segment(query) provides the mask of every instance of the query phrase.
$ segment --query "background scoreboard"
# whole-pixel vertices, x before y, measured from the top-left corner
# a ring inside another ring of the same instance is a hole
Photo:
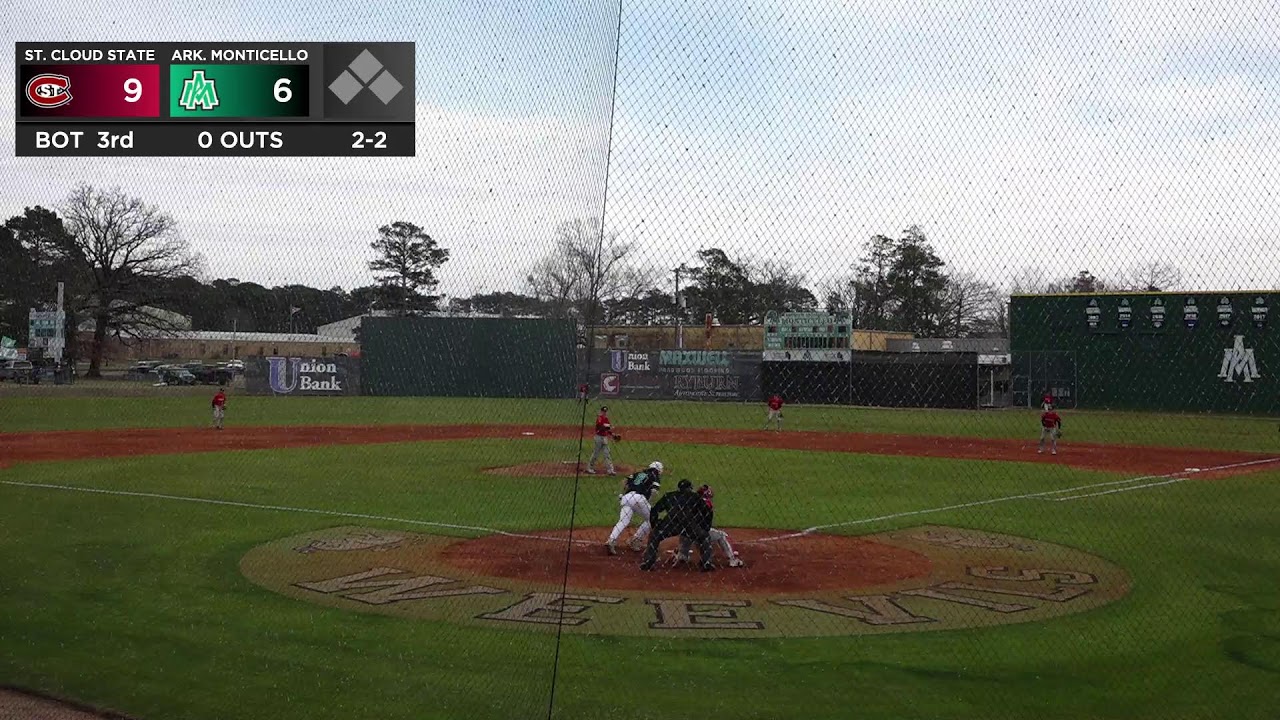
[[[414,43],[16,43],[16,156],[414,156],[415,84]]]

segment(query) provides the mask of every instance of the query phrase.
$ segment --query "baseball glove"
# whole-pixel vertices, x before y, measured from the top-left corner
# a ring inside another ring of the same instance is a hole
[[[621,442],[623,439],[622,435],[618,434],[614,434],[613,433],[612,438],[614,442]]]

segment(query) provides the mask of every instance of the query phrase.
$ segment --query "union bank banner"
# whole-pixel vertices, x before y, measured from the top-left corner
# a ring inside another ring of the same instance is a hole
[[[299,357],[263,357],[249,359],[246,363],[245,375],[246,393],[253,395],[318,396],[360,395],[359,359],[346,357],[307,358]]]

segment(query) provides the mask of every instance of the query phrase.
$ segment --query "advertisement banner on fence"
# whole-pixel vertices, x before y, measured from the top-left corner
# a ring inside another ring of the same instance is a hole
[[[360,395],[359,368],[359,359],[346,357],[307,358],[297,357],[262,357],[249,359],[246,363],[245,373],[246,393],[253,395],[331,396]]]
[[[593,356],[593,365],[603,383],[607,378],[610,394],[631,399],[674,399],[726,401],[755,400],[759,399],[761,357],[759,352],[704,350],[663,350],[652,352],[637,352],[625,350],[608,350]]]

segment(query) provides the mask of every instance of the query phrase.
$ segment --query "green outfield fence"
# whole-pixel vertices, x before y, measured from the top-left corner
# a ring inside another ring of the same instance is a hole
[[[1231,292],[1227,293],[1159,293],[1016,295],[1011,298],[1011,344],[1015,405],[1037,406],[1045,390],[1052,393],[1061,406],[1086,409],[1271,414],[1280,411],[1275,374],[1280,367],[1280,333],[1270,312],[1280,294],[1261,292]]]

